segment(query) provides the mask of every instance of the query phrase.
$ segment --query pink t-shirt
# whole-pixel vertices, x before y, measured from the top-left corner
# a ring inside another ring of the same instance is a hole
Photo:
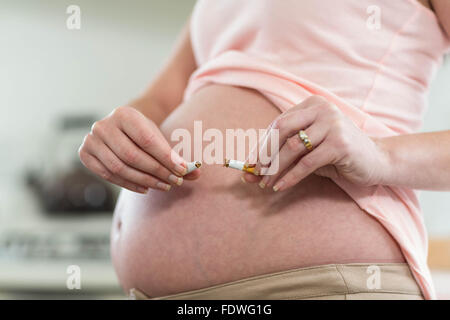
[[[220,1],[198,0],[191,21],[191,37],[194,54],[199,67],[192,76],[185,92],[185,99],[207,84],[214,83],[247,87],[257,90],[284,111],[313,94],[321,95],[338,106],[367,135],[380,137],[414,132],[419,129],[426,106],[426,96],[431,79],[450,43],[441,29],[434,13],[414,0],[300,0],[244,0],[226,0]],[[382,186],[362,187],[356,186],[342,179],[334,179],[336,183],[364,210],[376,218],[398,242],[407,261],[426,298],[436,298],[427,262],[427,235],[421,211],[415,191],[407,188]]]

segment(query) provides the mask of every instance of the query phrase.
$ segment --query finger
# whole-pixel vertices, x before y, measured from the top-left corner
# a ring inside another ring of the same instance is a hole
[[[297,133],[286,140],[279,153],[274,158],[270,166],[265,173],[266,174],[262,179],[260,185],[261,188],[267,187],[271,187],[281,174],[285,170],[300,157],[309,152]],[[327,126],[322,123],[318,122],[312,125],[308,128],[305,131],[313,147],[316,148],[325,140],[329,130],[328,126]]]
[[[265,141],[266,140],[270,130],[266,129],[261,129],[263,130],[259,130],[259,139],[257,143],[252,147],[247,158],[246,158],[245,162],[249,164],[256,164],[258,159],[258,150],[259,146],[264,145]]]
[[[120,178],[121,177],[114,176],[97,158],[86,152],[80,152],[80,158],[83,164],[90,170],[94,173],[101,178],[131,191],[140,193],[144,194],[148,192],[148,188]]]
[[[327,147],[325,143],[323,143],[316,149],[315,149],[301,158],[299,162],[290,170],[276,182],[273,188],[274,191],[282,191],[287,189],[298,183],[307,176],[312,173],[319,168],[334,162],[336,158],[333,153],[332,149]]]
[[[311,108],[299,110],[290,113],[284,116],[278,120],[274,127],[279,130],[279,138],[281,145],[290,137],[297,134],[301,130],[307,128],[317,121],[318,113],[318,107],[311,107]]]
[[[328,101],[324,98],[320,96],[316,95],[312,95],[296,105],[288,109],[282,113],[279,117],[282,117],[290,114],[291,113],[306,109],[312,107],[319,107],[324,105],[328,103]],[[272,127],[275,123],[277,119],[275,119],[268,127]]]
[[[131,181],[136,184],[144,186],[148,188],[153,188],[167,191],[171,188],[170,184],[164,183],[155,177],[137,170],[127,165],[118,158],[100,139],[92,135],[92,139],[87,140],[85,144],[88,152],[96,157],[113,175],[125,180]]]
[[[266,144],[261,147],[257,169],[260,168],[268,162],[272,162],[277,155],[280,149],[285,143],[288,138],[298,133],[300,129],[306,128],[316,121],[318,113],[318,107],[312,107],[310,108],[302,109],[285,114],[275,122],[271,130],[278,130],[278,135],[276,135],[274,131],[273,134],[269,134],[266,140]],[[262,159],[267,159],[263,163]],[[268,153],[269,147],[271,151]],[[271,144],[275,143],[275,145]]]
[[[317,95],[313,95],[303,100],[302,102],[287,110],[273,121],[268,127],[268,131],[275,129],[279,129],[278,142],[278,146],[282,146],[288,137],[293,135],[293,130],[299,130],[308,127],[314,120],[322,106],[329,104],[325,98]],[[260,150],[267,153],[266,158],[268,157],[272,158],[276,155],[276,151],[273,155],[266,151],[268,146],[272,142],[269,134],[265,136],[264,144],[258,144],[261,146]],[[256,169],[260,172],[263,165],[260,161],[256,163]],[[261,151],[257,158],[262,159]],[[281,123],[286,122],[286,126]]]
[[[306,108],[308,99],[305,99],[303,102],[287,110],[271,122],[268,127],[264,130],[264,134],[261,135],[259,140],[257,144],[250,150],[248,158],[246,160],[247,163],[254,163],[257,165],[256,170],[258,173],[260,170],[262,165],[268,164],[271,162],[263,163],[261,164],[261,157],[260,158],[262,150],[270,150],[269,145],[270,147],[270,141],[269,136],[273,134],[272,130],[276,124],[279,119],[288,114],[292,112],[296,111],[300,109]],[[266,156],[270,156],[270,152],[268,151]],[[251,181],[255,179],[250,179]]]
[[[118,157],[122,161],[129,166],[134,168],[142,172],[147,173],[160,179],[165,182],[180,185],[182,184],[183,178],[175,176],[175,175],[156,160],[133,143],[123,132],[118,129],[111,129],[108,134],[102,137],[106,144]]]
[[[184,159],[171,149],[171,147],[161,133],[159,129],[155,124],[140,113],[128,113],[121,116],[122,118],[119,124],[119,128],[135,143],[147,153],[156,159],[160,163],[175,173],[182,176],[185,174],[187,165]]]
[[[257,144],[253,146],[249,153],[249,155],[246,159],[246,163],[257,164],[256,172],[259,172],[261,168],[261,161],[258,162],[258,160],[261,160],[260,157],[262,150],[270,150],[269,145],[270,147],[269,135],[274,135],[272,130],[275,124],[277,119],[283,115],[281,115],[271,122],[267,128],[262,130],[264,134],[260,134],[260,138]],[[282,114],[285,114],[292,111],[290,110],[295,110],[295,106],[294,108],[289,109]],[[266,156],[271,156],[268,152]],[[264,163],[262,164],[269,164],[270,162]],[[254,179],[250,179],[251,182]]]
[[[244,173],[242,176],[242,179],[247,183],[256,183],[260,181],[262,177],[256,176],[253,174],[248,173]]]
[[[188,174],[184,176],[183,175],[183,179],[188,180],[195,180],[199,178],[201,174],[201,169],[196,169],[198,170],[195,170]]]
[[[326,99],[320,96],[314,95],[305,99],[300,103],[290,108],[284,112],[278,117],[269,125],[268,130],[275,129],[281,127],[280,122],[285,121],[284,118],[291,118],[303,120],[302,128],[306,128],[308,126],[312,123],[314,119],[306,118],[309,116],[315,118],[318,108],[328,103]],[[280,139],[287,139],[287,136],[290,136],[289,132],[283,132],[279,134]],[[316,108],[313,110],[309,110],[312,112],[300,112],[311,108]],[[294,114],[301,116],[297,118]]]

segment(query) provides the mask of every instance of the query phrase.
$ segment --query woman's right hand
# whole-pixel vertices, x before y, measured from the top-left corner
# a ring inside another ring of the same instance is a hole
[[[86,135],[79,149],[79,155],[82,163],[95,174],[110,182],[135,192],[144,193],[150,188],[166,191],[170,190],[171,185],[181,185],[183,181],[183,176],[186,172],[187,165],[184,159],[171,149],[169,144],[160,131],[157,125],[137,110],[131,107],[119,107],[106,117],[93,125],[90,133]],[[199,175],[199,169],[184,177],[188,179],[196,179]]]

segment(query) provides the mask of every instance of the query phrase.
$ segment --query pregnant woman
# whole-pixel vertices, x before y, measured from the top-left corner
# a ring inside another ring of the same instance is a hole
[[[126,106],[120,107],[95,124],[80,148],[80,160],[92,171],[109,181],[123,187],[114,216],[111,240],[113,262],[122,287],[134,298],[189,299],[430,299],[435,297],[427,263],[427,238],[422,216],[414,189],[450,190],[450,132],[414,133],[420,128],[429,82],[450,45],[450,3],[445,0],[378,0],[283,0],[210,1],[199,0],[169,62],[143,96]],[[279,151],[270,155],[280,165],[276,174],[255,176],[212,164],[186,174],[187,162],[201,159],[188,159],[172,150],[177,143],[170,138],[175,129],[183,129],[195,136],[194,121],[201,121],[203,131],[214,128],[224,134],[227,129],[276,129],[279,133]]]

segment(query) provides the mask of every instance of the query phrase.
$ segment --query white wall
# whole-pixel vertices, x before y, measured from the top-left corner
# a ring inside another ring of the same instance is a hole
[[[88,112],[93,110],[101,115],[108,113],[115,107],[128,101],[139,94],[149,82],[169,52],[174,40],[190,12],[195,1],[135,0],[131,1],[83,0],[38,0],[17,1],[13,0],[0,0],[0,106],[1,110],[0,125],[0,154],[2,164],[0,174],[9,174],[13,171],[19,170],[39,152],[40,146],[37,142],[52,132],[55,117],[62,114]],[[81,6],[82,30],[67,30],[66,25],[66,9],[71,3]]]
[[[95,112],[101,115],[134,97],[147,85],[168,53],[176,35],[186,19],[195,0],[135,0],[131,1],[83,0],[38,0],[17,1],[13,0],[0,0],[0,155],[1,159],[0,174],[0,184],[9,177],[19,175],[22,169],[30,164],[42,150],[40,142],[52,132],[56,116],[66,113]],[[450,61],[447,62],[434,81],[430,97],[430,107],[426,116],[424,130],[429,131],[450,129]],[[450,235],[450,193],[423,192],[421,198],[429,231],[434,234]],[[71,4],[80,5],[82,12],[81,30],[69,31],[66,27],[66,7]]]
[[[450,56],[448,56],[444,62],[443,66],[438,72],[432,84],[429,97],[429,108],[425,116],[424,121],[423,131],[427,131],[450,130]],[[450,237],[450,192],[428,192],[422,191],[420,195],[420,199],[429,233],[437,237]],[[423,152],[426,152],[425,147]]]

